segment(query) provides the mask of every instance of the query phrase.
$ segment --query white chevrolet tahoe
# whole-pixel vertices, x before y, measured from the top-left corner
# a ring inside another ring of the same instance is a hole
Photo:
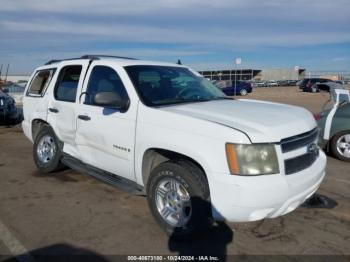
[[[216,87],[196,72],[182,65],[117,57],[87,55],[77,59],[54,60],[35,70],[25,91],[23,131],[34,144],[33,154],[35,163],[41,172],[54,172],[66,166],[133,193],[146,195],[153,217],[167,233],[184,236],[206,226],[213,219],[217,221],[245,222],[280,216],[294,210],[317,190],[325,175],[326,157],[317,146],[318,129],[311,113],[299,107],[252,100],[237,100],[227,97]]]

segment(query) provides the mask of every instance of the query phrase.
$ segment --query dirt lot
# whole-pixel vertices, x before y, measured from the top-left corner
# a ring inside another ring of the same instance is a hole
[[[350,255],[350,164],[328,157],[327,176],[318,193],[333,199],[338,204],[334,209],[311,208],[301,208],[287,215],[279,218],[252,223],[230,224],[219,225],[196,239],[185,241],[177,241],[166,236],[155,223],[149,211],[145,198],[131,195],[73,171],[69,170],[49,176],[38,173],[32,159],[32,146],[22,133],[20,127],[0,129],[0,130],[0,254],[11,256],[10,250],[16,250],[18,254],[29,250],[36,259],[36,254],[77,254],[93,252],[102,256],[110,255],[187,254],[215,253],[223,255],[242,254],[283,254]],[[303,106],[314,112],[318,112],[323,104],[328,98],[328,94],[312,94],[300,93],[295,86],[286,88],[263,88],[255,90],[248,98],[275,101]]]
[[[311,94],[311,93],[300,92],[297,87],[273,87],[271,88],[255,88],[252,93],[247,96],[247,98],[255,99],[260,100],[264,100],[300,106],[306,108],[312,112],[316,113],[320,112],[322,106],[329,98],[329,93],[324,92]]]

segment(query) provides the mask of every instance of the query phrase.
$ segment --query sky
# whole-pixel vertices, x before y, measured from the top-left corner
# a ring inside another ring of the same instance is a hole
[[[35,68],[52,59],[75,57],[85,54],[107,54],[132,57],[150,60],[174,62],[178,59],[197,70],[235,68],[234,59],[239,56],[242,60],[241,67],[258,69],[271,68],[293,68],[297,66],[311,70],[343,70],[350,71],[350,0],[172,0],[20,0],[0,0],[0,65],[10,63],[10,74],[30,74]]]

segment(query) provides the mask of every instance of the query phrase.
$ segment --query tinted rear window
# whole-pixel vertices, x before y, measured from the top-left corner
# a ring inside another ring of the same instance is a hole
[[[54,94],[57,101],[58,100],[68,102],[75,102],[76,98],[77,89],[79,81],[82,68],[82,66],[80,65],[75,65],[71,66],[67,66],[62,69],[61,69],[56,86]]]

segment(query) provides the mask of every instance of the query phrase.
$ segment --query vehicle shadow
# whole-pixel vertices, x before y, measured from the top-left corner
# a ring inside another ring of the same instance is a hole
[[[214,223],[210,220],[205,222],[211,224],[204,225],[202,230],[194,234],[190,237],[186,238],[183,237],[179,238],[179,236],[174,233],[169,237],[168,246],[169,250],[178,253],[177,256],[201,256],[204,260],[205,255],[210,261],[210,255],[214,260],[218,259],[220,261],[225,261],[227,257],[227,247],[233,240],[233,236],[234,234],[230,227],[224,222],[216,222]],[[211,204],[203,200],[200,200],[205,202],[202,206],[208,205],[210,209]]]
[[[315,194],[305,201],[301,206],[301,207],[308,208],[322,208],[331,209],[337,206],[338,204],[336,201],[326,196],[319,194],[315,193]]]
[[[33,262],[48,261],[52,262],[61,261],[81,261],[88,262],[90,261],[105,262],[109,261],[101,255],[89,250],[81,248],[66,244],[62,244],[60,243],[33,250],[27,253],[17,256],[6,258],[2,262],[16,262],[20,261]]]

